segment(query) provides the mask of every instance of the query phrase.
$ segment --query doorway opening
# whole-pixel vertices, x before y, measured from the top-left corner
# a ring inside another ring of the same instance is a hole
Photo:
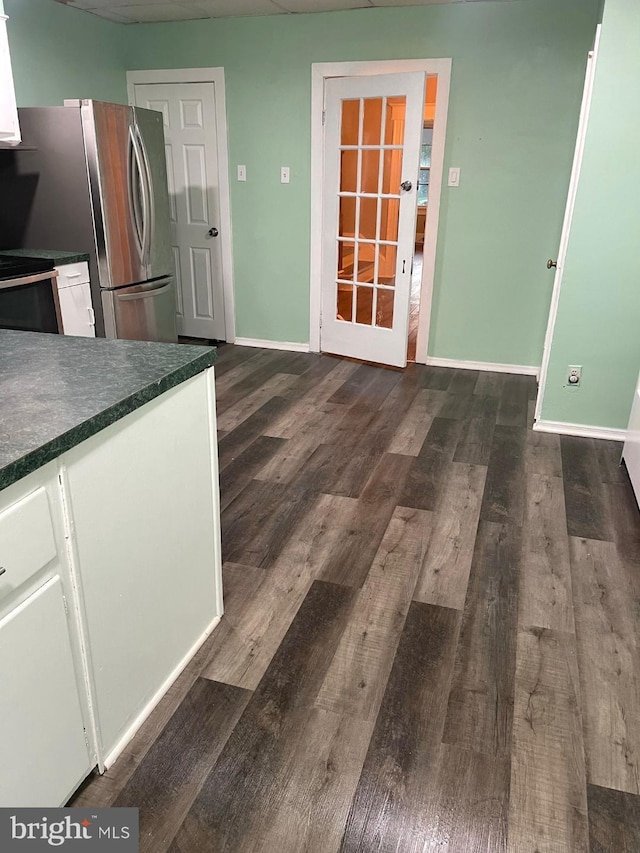
[[[424,253],[429,196],[435,115],[438,86],[438,77],[430,74],[426,81],[425,98],[417,189],[417,197],[415,239],[412,267],[407,352],[408,363],[416,362],[416,356],[420,309]]]

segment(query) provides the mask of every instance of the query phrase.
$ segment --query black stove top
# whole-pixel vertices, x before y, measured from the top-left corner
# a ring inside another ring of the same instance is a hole
[[[39,258],[32,258],[4,255],[0,254],[0,281],[32,275],[42,272],[53,270],[55,264],[54,260]]]

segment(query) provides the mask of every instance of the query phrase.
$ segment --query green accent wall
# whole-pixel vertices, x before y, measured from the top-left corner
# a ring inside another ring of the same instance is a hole
[[[462,168],[460,188],[444,188],[429,353],[442,357],[532,365],[539,365],[553,281],[544,264],[557,250],[574,146],[587,51],[592,46],[600,0],[528,0],[524,2],[484,2],[292,16],[279,16],[136,26],[131,68],[151,68],[220,65],[225,67],[229,134],[237,324],[239,336],[288,341],[308,341],[310,214],[310,87],[312,62],[375,59],[453,57],[453,67],[445,171],[453,164]],[[239,184],[234,178],[237,163],[247,164],[247,183]],[[279,184],[280,165],[291,166],[291,185]]]
[[[372,8],[350,12],[227,19],[127,26],[102,21],[49,0],[7,0],[19,104],[54,103],[72,95],[124,100],[124,69],[212,66],[225,67],[229,143],[237,330],[238,336],[297,342],[309,340],[310,157],[311,62],[452,57],[453,65],[445,171],[452,165],[462,168],[460,188],[443,190],[429,353],[438,357],[530,365],[539,365],[553,280],[544,263],[557,252],[572,159],[586,60],[599,16],[600,0],[503,0],[396,8]],[[237,183],[234,173],[239,162],[247,165],[247,183]],[[291,167],[291,184],[279,184],[280,165]],[[75,35],[81,55],[71,50]]]
[[[640,3],[635,0],[607,0],[605,10],[585,151],[567,255],[542,412],[542,419],[617,428],[626,428],[640,364],[640,191],[640,111],[637,104],[640,87]],[[583,365],[581,388],[565,387],[568,364]]]
[[[5,13],[8,17],[8,31],[17,101],[19,106],[40,106],[61,105],[65,98],[92,98],[126,103],[126,75],[130,37],[125,27],[49,0],[4,0]]]

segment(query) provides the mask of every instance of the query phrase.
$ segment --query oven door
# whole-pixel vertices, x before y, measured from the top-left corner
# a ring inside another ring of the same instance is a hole
[[[63,334],[63,330],[57,293],[56,278],[57,273],[48,271],[44,273],[0,281],[0,328],[5,329]]]

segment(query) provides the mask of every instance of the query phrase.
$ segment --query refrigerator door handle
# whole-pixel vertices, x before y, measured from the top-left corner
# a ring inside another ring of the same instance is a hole
[[[145,263],[144,256],[144,229],[146,198],[142,183],[142,174],[141,159],[133,127],[129,126],[128,166],[128,185],[130,204],[130,208],[138,249],[142,262]]]
[[[151,242],[155,230],[154,215],[155,207],[153,193],[153,185],[148,154],[144,141],[137,124],[136,123],[135,130],[138,144],[141,155],[142,165],[141,172],[143,176],[144,190],[144,194],[146,202],[146,206],[144,223],[145,227],[143,235],[143,264],[148,265],[150,261],[151,247]]]
[[[117,294],[118,301],[126,301],[137,300],[156,297],[162,295],[173,286],[173,279],[164,279],[155,284],[147,284],[137,287],[129,292],[125,292],[111,291]],[[127,290],[127,287],[122,290]]]

